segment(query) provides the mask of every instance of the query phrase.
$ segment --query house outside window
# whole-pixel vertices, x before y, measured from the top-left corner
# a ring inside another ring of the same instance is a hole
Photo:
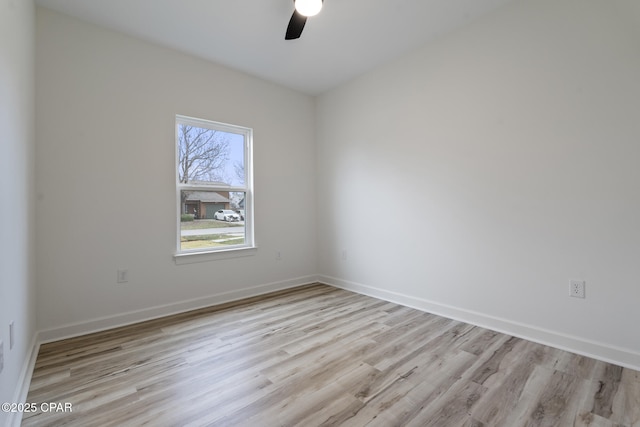
[[[211,252],[223,252],[254,247],[253,226],[252,149],[252,130],[248,128],[178,115],[176,119],[176,181],[178,213],[177,240],[177,255],[184,255]]]

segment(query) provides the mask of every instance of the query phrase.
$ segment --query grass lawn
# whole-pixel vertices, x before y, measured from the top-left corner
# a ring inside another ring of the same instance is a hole
[[[226,234],[215,234],[211,235],[189,236],[181,237],[181,250],[198,249],[203,249],[244,243],[244,236],[237,236]]]
[[[245,223],[231,222],[227,222],[215,220],[203,219],[205,220],[197,220],[185,222],[181,222],[181,230],[190,230],[203,229],[216,228],[239,227],[243,227]]]

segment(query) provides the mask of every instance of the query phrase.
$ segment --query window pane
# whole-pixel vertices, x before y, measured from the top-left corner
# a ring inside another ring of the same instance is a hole
[[[237,186],[243,186],[245,182],[245,146],[244,135],[235,133],[183,124],[178,124],[178,178],[180,183],[213,183]]]
[[[176,115],[177,182],[179,222],[178,231],[178,254],[193,252],[212,252],[253,247],[253,225],[251,215],[251,200],[245,201],[248,196],[250,200],[253,193],[251,186],[252,129],[200,119]],[[249,207],[249,216],[245,219],[245,202]]]
[[[204,190],[200,191],[182,190],[181,195],[180,250],[192,250],[228,247],[234,245],[241,245],[245,243],[245,224],[244,220],[245,192],[212,191]]]

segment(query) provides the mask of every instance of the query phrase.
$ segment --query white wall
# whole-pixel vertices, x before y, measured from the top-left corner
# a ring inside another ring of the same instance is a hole
[[[313,98],[163,47],[141,41],[38,7],[37,12],[36,73],[37,105],[37,219],[38,329],[55,331],[43,336],[48,339],[102,327],[277,288],[314,281],[316,272],[314,123],[315,109]],[[254,128],[255,199],[257,252],[254,256],[176,266],[173,258],[176,236],[175,158],[175,114],[180,114]],[[128,284],[116,284],[116,270],[127,267],[131,278]],[[275,261],[275,251],[281,251],[282,261]]]
[[[35,328],[35,317],[34,294],[35,284],[33,260],[34,250],[33,190],[34,182],[34,165],[33,154],[35,141],[34,136],[34,6],[32,1],[26,0],[0,1],[0,242],[0,339],[3,343],[4,355],[4,367],[0,375],[0,402],[15,402],[25,373],[25,363],[32,347]],[[9,348],[9,324],[12,320],[15,326],[14,335],[15,341],[13,349]],[[0,411],[0,425],[6,425],[9,414]]]
[[[37,12],[37,150],[36,154],[37,224],[38,330],[50,330],[49,339],[156,314],[312,280],[318,271],[329,282],[640,368],[640,338],[634,325],[640,324],[637,256],[640,246],[639,146],[640,63],[637,27],[609,2],[594,0],[526,0],[517,2],[437,42],[320,97],[315,107],[314,99],[213,64],[42,9]],[[173,122],[176,113],[253,127],[255,132],[256,201],[258,253],[252,257],[176,266],[173,260],[175,216]],[[587,280],[587,299],[581,301],[567,296],[570,278]],[[116,269],[129,268],[130,283],[116,285]],[[283,261],[275,261],[275,250],[282,251]]]
[[[635,367],[640,367],[640,281],[640,42],[640,31],[613,2],[594,0],[531,0],[516,2],[439,41],[321,96],[318,103],[318,131],[319,271],[326,282],[388,298]],[[568,297],[569,279],[586,279],[587,298],[583,300]]]

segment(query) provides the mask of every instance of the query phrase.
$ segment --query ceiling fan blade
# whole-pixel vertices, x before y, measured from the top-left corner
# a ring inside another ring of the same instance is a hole
[[[285,40],[290,40],[299,38],[304,28],[307,18],[306,16],[302,15],[295,10],[290,20],[286,31]]]

